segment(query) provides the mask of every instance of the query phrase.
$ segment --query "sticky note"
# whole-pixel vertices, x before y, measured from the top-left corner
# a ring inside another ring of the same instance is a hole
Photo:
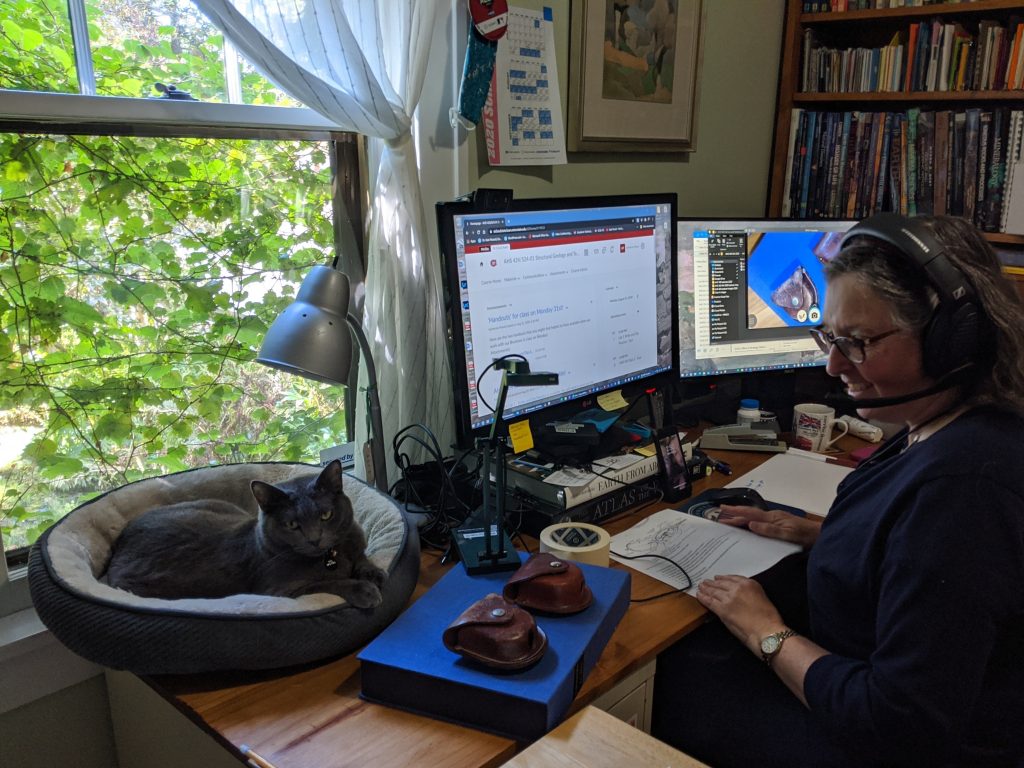
[[[516,454],[530,450],[534,447],[534,443],[528,418],[509,425],[509,434],[512,441],[512,450]]]
[[[615,391],[605,393],[598,396],[597,401],[600,407],[607,411],[617,410],[628,406],[628,403],[623,396],[621,390],[613,390]]]
[[[653,456],[656,452],[656,448],[654,443],[647,445],[632,449],[634,452],[646,457]]]

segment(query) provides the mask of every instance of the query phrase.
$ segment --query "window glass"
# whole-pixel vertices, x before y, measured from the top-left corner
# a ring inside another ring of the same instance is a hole
[[[148,137],[0,134],[0,526],[7,551],[29,545],[46,527],[80,502],[135,479],[212,463],[271,460],[316,461],[320,449],[341,441],[345,432],[341,390],[262,367],[253,361],[268,325],[289,302],[310,265],[327,263],[333,252],[328,144],[317,141],[152,138]]]
[[[0,0],[0,88],[31,91],[67,93],[78,93],[78,88],[74,52],[66,0]]]

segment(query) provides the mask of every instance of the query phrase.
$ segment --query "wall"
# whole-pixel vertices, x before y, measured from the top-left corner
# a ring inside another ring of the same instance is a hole
[[[487,163],[481,128],[469,134],[468,141],[470,187],[512,188],[519,197],[675,191],[679,196],[679,215],[705,217],[760,216],[765,213],[784,10],[784,0],[704,0],[695,151],[687,154],[571,153],[567,165],[555,166],[491,168]],[[567,104],[568,80],[569,3],[520,0],[519,5],[537,9],[547,4],[554,12],[559,81],[564,110]]]

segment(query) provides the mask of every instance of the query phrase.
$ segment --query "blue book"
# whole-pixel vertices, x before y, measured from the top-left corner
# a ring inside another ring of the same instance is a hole
[[[357,655],[361,663],[362,699],[492,732],[518,740],[536,740],[561,722],[629,605],[630,579],[627,571],[579,564],[595,599],[588,608],[577,614],[565,616],[534,615],[538,625],[548,638],[548,646],[540,662],[529,668],[513,672],[490,670],[449,651],[442,642],[443,630],[471,604],[490,593],[501,594],[510,572],[469,576],[461,566],[454,567]]]

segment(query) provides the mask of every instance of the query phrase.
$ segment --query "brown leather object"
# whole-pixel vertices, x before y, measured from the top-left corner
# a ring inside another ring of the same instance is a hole
[[[536,624],[533,616],[497,594],[491,593],[472,604],[453,622],[443,632],[443,644],[450,650],[492,668],[511,670],[525,668],[539,661],[547,647],[547,637]]]
[[[591,604],[593,596],[578,565],[549,553],[533,554],[510,578],[502,591],[506,599],[528,609],[550,614],[570,614],[582,611]]]

